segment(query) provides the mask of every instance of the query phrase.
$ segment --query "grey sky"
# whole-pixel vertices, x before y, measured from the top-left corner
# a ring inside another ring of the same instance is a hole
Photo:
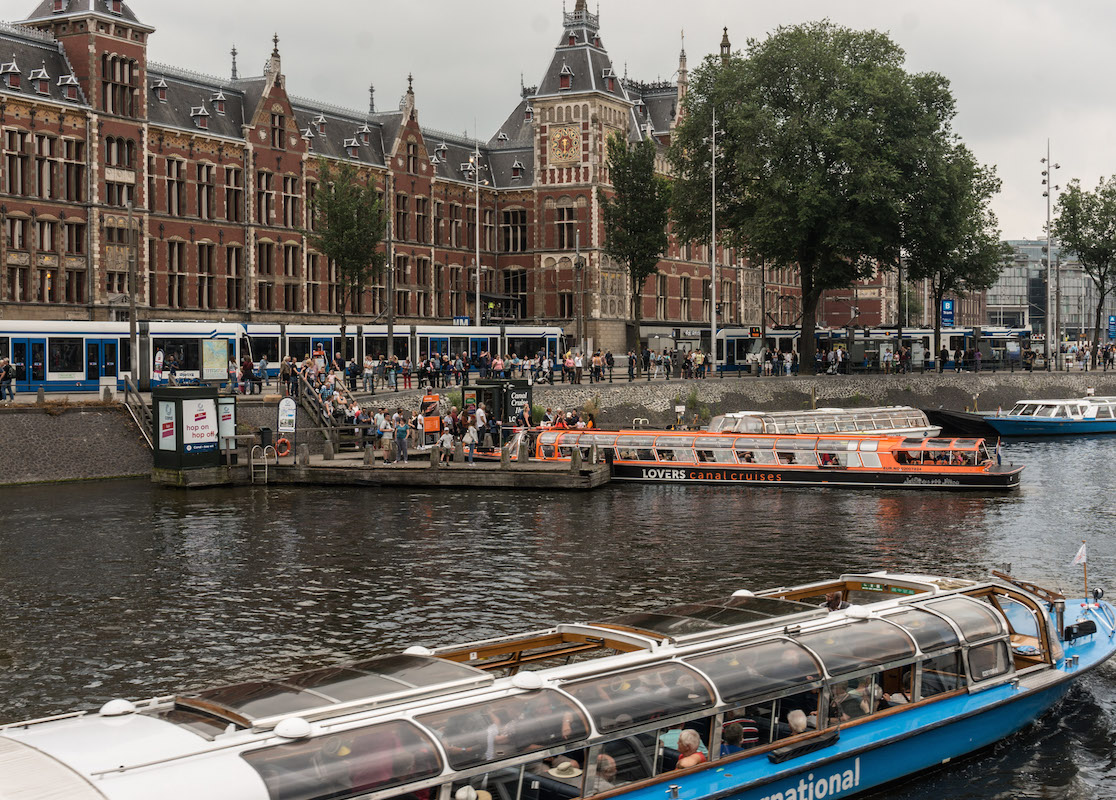
[[[1060,185],[1077,176],[1091,189],[1101,175],[1113,174],[1116,150],[1109,144],[1116,129],[1111,41],[1116,33],[1116,4],[1099,0],[1072,0],[1060,3],[1025,0],[943,0],[933,4],[911,0],[788,0],[746,3],[711,0],[600,0],[601,37],[617,68],[642,81],[673,78],[683,28],[691,69],[716,48],[726,24],[735,49],[781,25],[825,18],[850,27],[884,30],[907,52],[909,70],[940,72],[951,81],[959,109],[955,127],[982,162],[996,165],[1004,187],[994,206],[1006,239],[1041,236],[1046,213],[1039,163],[1050,137]],[[375,0],[127,0],[138,18],[158,29],[150,41],[149,58],[210,74],[228,75],[232,43],[238,47],[241,75],[259,74],[277,31],[290,93],[358,109],[367,108],[369,83],[375,83],[377,108],[395,107],[413,72],[420,119],[427,126],[456,132],[473,131],[474,117],[482,139],[490,136],[519,100],[520,73],[528,86],[538,83],[561,32],[562,0],[425,0],[410,3]],[[4,0],[16,19],[33,9],[34,0]]]

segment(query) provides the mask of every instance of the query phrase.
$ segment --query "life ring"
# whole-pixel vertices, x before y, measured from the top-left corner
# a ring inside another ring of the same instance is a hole
[[[291,446],[290,441],[286,438],[279,438],[276,443],[276,454],[281,457],[289,455],[291,451]]]

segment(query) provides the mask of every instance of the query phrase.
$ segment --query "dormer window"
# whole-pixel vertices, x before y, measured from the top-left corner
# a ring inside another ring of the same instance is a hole
[[[123,14],[123,0],[109,0],[108,7],[110,12],[116,14]]]
[[[507,133],[503,132],[498,134],[497,139],[498,141],[505,142],[509,140]]]
[[[32,71],[29,77],[32,86],[38,94],[49,95],[49,76],[46,71],[44,62],[42,68]]]
[[[66,99],[71,100],[78,100],[78,89],[79,85],[75,75],[71,74],[60,77],[58,84],[61,88]]]
[[[567,32],[567,42],[568,46],[575,46],[577,42],[576,39],[576,34],[572,31]]]
[[[11,62],[0,64],[0,76],[3,80],[5,85],[8,89],[19,89],[21,86],[21,75],[13,53],[13,58]]]
[[[191,116],[196,127],[203,130],[208,129],[208,120],[210,115],[204,106],[191,107]]]
[[[225,115],[225,107],[226,99],[222,91],[219,90],[212,98],[212,102],[214,110],[218,115]]]
[[[525,108],[524,113],[524,118],[527,122],[533,121],[534,110],[532,106],[528,104]]]
[[[313,151],[313,140],[315,137],[312,127],[307,127],[302,133],[302,139],[306,142],[308,151]]]
[[[326,118],[324,117],[324,113],[320,113],[312,122],[315,127],[316,127],[318,134],[323,134],[326,123]]]
[[[602,72],[602,77],[606,86],[606,90],[610,92],[615,92],[615,73],[611,67],[606,67]]]
[[[358,137],[363,145],[369,145],[371,130],[367,124],[364,124],[358,132]]]
[[[65,12],[68,7],[69,0],[53,0],[53,7],[52,9],[54,13],[58,13]]]
[[[601,41],[600,37],[595,35],[593,39],[593,43],[594,47],[599,48],[601,48]]]
[[[517,159],[513,163],[511,171],[513,179],[518,179],[522,177],[524,167],[522,163]]]
[[[563,64],[559,76],[560,83],[558,87],[562,90],[569,90],[572,86],[572,79],[574,74],[567,64]]]
[[[446,159],[446,154],[448,151],[448,147],[445,142],[441,142],[435,150],[435,154],[440,161],[444,162]]]
[[[163,103],[167,103],[167,93],[168,85],[163,77],[159,77],[153,88],[154,88],[158,100]]]
[[[347,153],[350,158],[356,158],[359,145],[358,139],[354,138],[346,139],[344,145]]]

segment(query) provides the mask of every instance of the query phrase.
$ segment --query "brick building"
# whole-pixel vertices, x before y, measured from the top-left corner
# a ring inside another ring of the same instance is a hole
[[[683,50],[676,82],[644,84],[617,74],[601,40],[599,19],[579,0],[572,14],[563,12],[561,38],[538,86],[524,89],[511,115],[487,143],[422,127],[411,79],[397,109],[377,110],[372,91],[364,113],[289,94],[277,36],[262,75],[243,77],[237,71],[235,49],[229,78],[212,77],[148,61],[148,37],[155,33],[121,0],[43,0],[25,21],[0,26],[0,226],[0,314],[11,319],[121,319],[127,317],[129,255],[134,252],[138,272],[137,301],[141,318],[336,322],[339,310],[334,271],[305,239],[320,158],[351,161],[383,193],[391,221],[389,272],[351,305],[352,321],[381,322],[390,312],[399,324],[475,319],[476,239],[480,238],[481,305],[484,320],[564,325],[570,334],[581,324],[590,345],[622,348],[632,302],[625,272],[604,256],[602,221],[595,188],[608,185],[605,142],[611,133],[655,140],[664,156],[689,79]],[[710,317],[710,259],[707,247],[672,240],[658,275],[647,280],[643,300],[644,330],[692,328],[697,342]],[[722,324],[756,324],[759,319],[759,277],[735,252],[718,249],[718,297]]]

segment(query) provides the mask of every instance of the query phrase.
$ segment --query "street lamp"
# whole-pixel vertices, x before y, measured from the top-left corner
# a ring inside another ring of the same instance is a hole
[[[578,227],[575,231],[575,260],[574,260],[576,284],[577,318],[577,340],[582,359],[585,359],[585,349],[583,337],[583,316],[584,312],[583,272],[586,262],[580,255],[580,230]]]
[[[475,248],[476,270],[475,309],[475,325],[481,326],[481,276],[482,270],[480,253],[481,229],[480,197],[479,190],[481,184],[488,185],[488,181],[481,181],[479,175],[481,167],[479,148],[479,140],[475,144],[475,150],[469,161],[470,166],[469,170],[473,173],[475,196]]]
[[[708,140],[711,146],[711,227],[710,250],[711,280],[711,290],[710,351],[708,355],[711,371],[716,374],[717,360],[716,337],[718,312],[717,293],[716,231],[716,212],[717,206],[716,181],[717,137],[718,133],[715,107],[712,111],[711,136]]]
[[[1051,370],[1050,344],[1052,336],[1051,301],[1051,249],[1052,245],[1051,230],[1051,189],[1057,191],[1060,187],[1052,184],[1052,170],[1060,169],[1060,165],[1051,161],[1050,153],[1050,141],[1048,137],[1047,146],[1047,155],[1039,161],[1044,165],[1042,185],[1045,187],[1043,195],[1046,200],[1047,213],[1045,254],[1046,258],[1046,290],[1047,310],[1045,323],[1046,339],[1046,359],[1047,371]],[[1055,348],[1055,358],[1059,358],[1060,350],[1060,344]]]

